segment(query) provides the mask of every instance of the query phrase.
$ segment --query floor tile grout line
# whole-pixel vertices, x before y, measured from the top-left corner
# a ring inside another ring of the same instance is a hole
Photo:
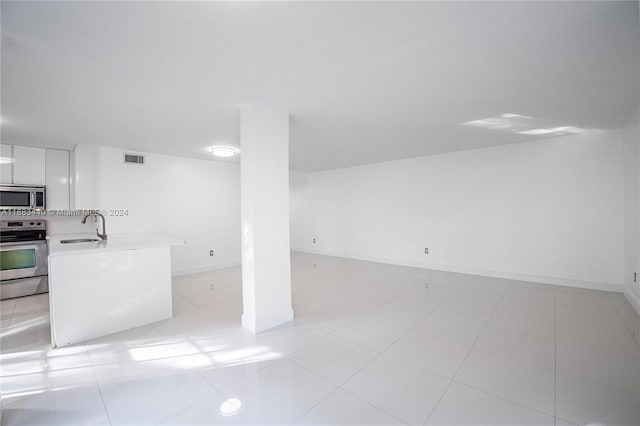
[[[616,356],[626,358],[632,360],[640,360],[640,349],[637,356],[629,356],[631,355],[621,353],[608,351],[597,348],[592,347],[585,345],[578,344],[573,342],[570,343],[565,341],[557,341],[561,345],[571,346],[575,348],[585,349],[588,350],[599,353],[604,354],[611,356]]]
[[[236,379],[232,381],[229,385],[235,384],[247,378],[258,374],[262,370],[270,368],[279,361],[284,360],[290,361],[313,374],[318,377],[334,386],[333,384],[315,373],[296,363],[289,357],[294,354],[300,351],[309,346],[318,342],[325,337],[324,334],[317,333],[310,330],[307,331],[319,335],[318,339],[311,342],[303,345],[299,348],[290,352],[289,354],[282,354],[282,357],[277,359],[269,360],[266,364],[271,364],[257,369],[257,370]],[[226,397],[228,396],[226,392],[216,386],[217,390]],[[206,378],[204,379],[208,382]]]
[[[499,309],[502,310],[509,312],[507,313],[515,314],[527,317],[538,320],[541,319],[545,319],[549,320],[554,319],[549,317],[542,314],[533,313],[529,312],[523,312],[513,308],[511,305],[507,305],[503,306],[500,306]]]
[[[557,303],[554,303],[554,309],[557,311],[558,308]],[[557,318],[554,318],[554,322],[557,328],[558,321],[557,323]],[[487,324],[486,323],[483,327],[483,330],[485,330],[485,328],[490,326]],[[209,382],[207,380],[207,383],[211,386],[215,388],[215,386]],[[349,312],[351,314],[355,316],[360,314]],[[399,339],[406,335],[407,334],[406,331],[403,335],[398,338]],[[375,407],[374,405],[368,404],[377,409],[381,409],[379,407]],[[616,308],[617,315],[621,315],[619,311]],[[386,306],[386,304],[392,303],[390,302],[385,302],[387,303],[380,306]],[[514,401],[511,401],[510,402],[514,403],[520,405],[521,405]],[[168,336],[164,336],[160,333],[159,333],[161,337],[166,337]],[[557,335],[555,340],[554,338],[554,341],[556,341],[556,346],[557,344]],[[420,368],[420,367],[410,364],[408,365],[412,365],[414,367]],[[352,395],[356,398],[360,400],[361,399],[354,395]],[[609,294],[609,300],[611,300],[611,296]],[[503,295],[506,290],[507,289],[503,290]],[[340,338],[340,336],[335,336],[334,334],[334,337],[336,337]],[[482,392],[488,393],[485,391],[479,390]],[[475,347],[476,343],[474,343],[473,347]],[[387,348],[382,352],[386,352]],[[374,352],[381,353],[374,350],[373,352]],[[495,312],[495,308],[492,312],[492,313]],[[603,384],[603,386],[609,386],[604,384]],[[366,348],[366,349],[371,350],[370,348]],[[355,344],[357,344],[354,342],[350,342]],[[378,355],[378,357],[376,359],[380,357],[380,355]],[[399,360],[397,361],[401,362],[403,361]],[[625,355],[621,355],[619,356],[623,356]],[[576,376],[574,377],[578,377],[580,376]],[[470,385],[466,385],[464,386],[468,386]],[[509,400],[507,398],[507,401],[509,401]],[[530,409],[532,408],[528,407],[526,408],[530,408]],[[395,344],[394,342],[392,345]],[[356,373],[353,374],[357,374],[357,371]],[[366,404],[366,401],[362,401],[365,402]],[[507,290],[509,288],[508,286]],[[328,335],[332,333],[327,334]],[[200,371],[198,370],[197,370],[198,372]],[[239,379],[242,380],[242,379],[243,378]],[[531,336],[534,337],[536,336]],[[477,343],[477,338],[476,341]],[[404,363],[407,364],[409,363]],[[583,379],[585,378],[580,378]],[[302,347],[301,349],[303,349]],[[593,350],[595,350],[594,348]],[[455,381],[454,379],[453,381]],[[628,392],[627,390],[626,392]],[[504,399],[503,397],[502,399]],[[383,409],[382,411],[384,411]],[[615,305],[614,306],[615,308]],[[491,315],[490,316],[491,318]],[[407,331],[408,333],[408,330]],[[468,354],[467,355],[468,357]],[[464,361],[463,362],[464,364]],[[101,389],[100,390],[101,392]],[[335,393],[335,390],[334,391]]]
[[[327,380],[327,379],[312,371],[292,360],[289,360],[298,366],[335,387],[335,388],[324,397],[302,414],[292,422],[292,425],[296,423],[307,414],[322,402],[328,398],[339,390],[346,393],[364,403],[390,416],[404,424],[408,424],[382,408],[375,405],[363,399],[344,388],[342,386],[348,382],[360,372],[380,357],[383,354],[378,354],[376,357],[360,368],[348,378],[341,383],[343,384],[337,385]]]
[[[110,425],[112,424],[107,408],[102,395],[102,391],[93,369],[90,365],[89,367],[87,367],[91,369],[91,375],[94,380],[94,385],[99,393],[104,412]],[[58,412],[62,408],[72,406],[84,402],[89,399],[92,395],[87,395],[73,402],[65,404],[61,406],[57,406],[54,412]],[[46,416],[51,413],[43,413],[42,415],[37,415],[22,422],[19,424],[25,424],[32,421],[39,419]],[[64,371],[69,370],[74,368],[69,369],[53,370],[54,371]],[[88,351],[84,350],[89,359]],[[32,374],[37,374],[35,373],[29,373]]]
[[[217,392],[224,397],[224,394],[213,384],[208,381],[202,374],[201,369],[194,369],[186,372],[180,371],[176,371],[176,374],[188,374],[191,372],[195,372],[203,381],[205,383],[215,392]],[[165,418],[158,420],[161,422],[190,408],[200,403],[208,398],[210,396],[206,396],[191,405],[171,414]],[[95,370],[92,369],[95,377],[103,404],[111,425],[110,417],[102,394],[102,389],[100,383],[95,375]],[[153,373],[149,373],[142,376],[134,378],[135,380],[142,379],[150,379],[157,378],[163,376],[158,376]],[[126,380],[110,388],[109,390],[115,389],[121,385],[125,384],[132,380]],[[172,358],[177,358],[175,357],[169,357]]]
[[[556,308],[555,331],[556,336],[555,341],[559,343],[587,349],[607,354],[621,356],[632,359],[640,359],[640,343],[633,338],[633,332],[628,327],[626,323],[612,301],[609,293],[607,291],[607,298],[622,321],[628,333],[638,348],[637,355],[635,357],[624,354],[607,351],[573,343],[562,342],[558,342],[558,336],[557,329],[559,323],[569,324],[583,328],[593,328],[598,331],[605,333],[604,332],[618,333],[616,330],[596,327],[592,327],[587,325],[569,321],[559,321],[557,318],[557,306]],[[626,335],[626,333],[619,333],[621,335]]]
[[[470,348],[465,357],[456,370],[456,371],[452,376],[448,384],[435,405],[434,406],[427,418],[423,423],[425,426],[433,414],[437,409],[442,400],[448,391],[451,385],[454,381],[460,370],[466,362],[469,356],[473,350],[477,342],[482,334],[482,332],[490,320],[493,314],[504,297],[509,287],[503,289],[501,296],[486,320],[483,327],[473,343]]]
[[[417,365],[395,357],[391,355],[385,354],[381,354],[382,355],[387,358],[393,361],[422,371],[423,372],[436,376],[445,380],[452,380],[452,378],[442,373],[429,370]]]
[[[630,332],[625,324],[623,324],[623,328],[617,328],[619,329],[600,327],[578,322],[577,321],[555,320],[559,323],[567,324],[581,328],[584,328],[605,333],[613,333],[617,334],[621,336],[626,336],[631,337],[634,342],[638,345],[633,338],[633,334]]]
[[[314,404],[307,410],[303,413],[298,416],[294,419],[289,422],[286,423],[289,425],[294,425],[298,423],[302,418],[316,407],[326,400],[340,389],[339,387],[336,387],[333,389]]]
[[[513,404],[526,409],[537,412],[537,413],[542,414],[549,417],[556,417],[552,414],[541,410],[540,409],[529,406],[520,402],[509,399],[503,396],[498,395],[488,391],[466,383],[455,380],[451,381],[456,384],[464,386],[474,390],[491,396]]]
[[[618,315],[625,326],[625,327],[632,336],[633,340],[635,341],[637,346],[640,348],[640,336],[636,336],[635,331],[630,328],[629,327],[622,314],[618,309],[618,308],[611,298],[611,294],[607,293],[608,298],[614,309]]]
[[[96,379],[96,386],[97,386],[100,397],[103,407],[104,411],[106,415],[110,425],[112,425],[111,417],[109,413],[109,411],[105,402],[103,392],[101,387],[98,382],[95,372],[92,367],[92,373],[94,376],[95,381]]]
[[[348,343],[358,347],[358,348],[373,352],[377,355],[383,354],[382,353],[382,352],[378,350],[367,347],[359,343],[346,338],[339,335],[337,335],[332,332],[327,334],[327,335],[340,340],[346,343]]]
[[[342,387],[362,371],[382,356],[383,352],[372,351],[377,355],[364,365],[358,369],[339,385],[336,385],[330,382],[333,385],[337,387],[320,401],[315,404],[293,422],[294,423],[298,421],[337,390],[339,389],[375,408],[404,423],[405,422],[383,409],[363,400]],[[322,377],[291,359],[289,359],[290,361],[304,369],[328,382],[326,378]],[[338,336],[334,336],[342,340],[356,345],[364,349],[369,349]],[[410,332],[408,330],[392,342],[391,346],[401,338]],[[329,335],[334,335],[330,331]],[[348,323],[352,325],[352,322]]]
[[[402,362],[409,365],[412,365],[414,367],[418,367],[414,365],[409,363],[404,362],[401,360],[396,360]],[[506,400],[514,403],[515,403],[519,405],[521,405],[514,401]],[[555,315],[554,316],[554,323],[558,323],[557,322],[555,318]],[[554,310],[555,308],[555,298],[554,300]],[[531,407],[524,406],[522,407],[526,407],[532,409]],[[535,336],[530,336],[533,337],[537,337]],[[432,372],[428,371],[431,373],[434,373]],[[546,413],[545,413],[545,414],[549,415]],[[429,370],[424,370],[427,371]],[[508,287],[510,287],[509,285]],[[554,313],[555,314],[555,310]],[[432,311],[431,313],[433,313]],[[377,406],[376,408],[378,408]],[[506,292],[506,289],[505,290]],[[504,293],[503,294],[504,296]],[[428,314],[427,315],[428,317]],[[486,328],[486,325],[485,326]],[[475,347],[475,344],[474,345]]]
[[[358,346],[361,348],[369,350],[374,352],[378,354],[382,354],[384,353],[401,339],[405,336],[410,333],[410,331],[400,327],[396,327],[404,332],[396,338],[388,345],[381,351],[374,349],[368,347],[344,337],[336,334],[337,329],[329,333],[329,335]],[[348,326],[342,328],[346,328]]]
[[[304,366],[292,359],[287,358],[288,362],[289,361],[298,367],[329,384],[335,388],[324,397],[311,407],[294,420],[292,423],[295,423],[303,417],[314,408],[329,396],[339,389],[344,390],[340,387],[348,381],[378,358],[381,354],[377,354],[373,359],[368,362],[345,380],[343,381],[341,385],[336,384],[330,381],[326,378]]]
[[[399,418],[398,417],[382,408],[375,405],[363,399],[357,395],[354,394],[348,390],[341,387],[337,388],[354,398],[366,404],[371,407],[384,413],[397,420],[403,424],[410,424],[405,421]]]
[[[342,386],[347,383],[363,370],[383,355],[382,353],[376,353],[376,356],[364,365],[358,369],[339,385],[337,385],[327,380],[326,378],[298,363],[293,360],[289,359],[291,362],[310,373],[335,387],[323,400],[327,398],[336,391],[340,390],[347,393],[372,407],[377,409],[406,424],[403,420],[399,419],[395,416],[382,408],[370,403],[355,395]],[[314,408],[323,401],[320,401],[296,419],[293,423],[298,421]]]
[[[360,372],[383,355],[386,351],[398,341],[412,331],[410,330],[403,329],[404,333],[402,335],[395,339],[393,343],[382,352],[372,351],[378,355],[374,358],[355,372],[340,385],[337,386],[337,388],[342,390],[373,407],[391,416],[404,423],[402,420],[389,413],[382,408],[369,403],[365,401],[343,388],[342,386],[348,382]],[[334,383],[330,382],[325,378],[303,366],[299,364],[289,357],[299,351],[312,344],[317,343],[317,341],[303,346],[290,354],[284,357],[284,358],[307,371],[317,377],[332,385],[332,386],[336,386]],[[447,377],[440,374],[425,369],[402,360],[397,359],[389,357],[395,361],[413,368],[417,368],[430,374],[432,374],[447,380],[452,380],[452,378]],[[505,287],[502,294],[500,299],[496,303],[492,311],[488,316],[487,321],[489,320],[493,312],[507,289],[507,287]],[[366,317],[366,315],[362,315],[354,312],[348,311],[344,311],[351,315],[357,316],[361,319]],[[333,335],[334,331],[326,333],[326,335],[330,335],[341,339],[350,343],[355,343],[341,337]],[[296,421],[300,419],[321,402],[321,400],[312,407],[300,416]],[[344,326],[346,327],[354,322],[358,320],[357,319]],[[332,309],[338,309],[343,311],[345,310],[336,307],[332,307]],[[357,345],[365,349],[371,350],[360,345]],[[244,377],[239,379],[236,383],[244,379]],[[259,372],[254,372],[248,376],[250,376]],[[327,398],[330,395],[327,395],[323,400]],[[335,390],[330,393],[331,394],[335,392]],[[443,303],[447,303],[444,300]],[[392,303],[391,301],[386,303]],[[473,348],[471,346],[470,350]],[[435,411],[435,405],[434,408]]]
[[[194,403],[177,411],[158,421],[153,424],[159,424],[170,418],[186,411],[192,408],[201,403],[212,396],[210,395],[198,400]],[[219,389],[212,384],[204,377],[199,369],[194,370],[200,378],[210,387],[211,387],[213,391],[218,393],[224,398],[226,398]]]
[[[558,420],[559,420],[573,426],[578,426],[579,424],[579,422],[570,421],[565,418],[559,417],[555,417],[554,420],[554,426],[555,426]]]
[[[412,332],[421,324],[436,312],[440,309],[454,297],[452,296],[448,296],[439,302],[437,307],[430,312],[426,313],[421,319],[421,320],[411,327],[409,329],[410,332]]]
[[[475,351],[495,357],[503,360],[510,361],[515,363],[522,364],[528,367],[532,367],[550,372],[553,372],[555,369],[555,360],[554,363],[554,367],[544,366],[526,360],[518,359],[515,357],[511,356],[488,351],[488,350],[473,347],[472,349]]]
[[[252,377],[258,374],[262,370],[271,368],[274,365],[266,365],[257,370],[245,375],[237,378],[231,381],[224,386],[227,387],[233,386],[248,378]],[[204,379],[208,383],[216,388],[225,398],[229,398],[230,393],[226,389],[220,388],[216,386],[210,382],[205,377]],[[286,360],[290,361],[285,357],[269,361],[268,364],[273,364],[279,361]]]
[[[380,407],[376,407],[372,405],[374,407],[378,409],[382,409]],[[512,401],[510,402],[514,402],[516,401]],[[174,414],[176,413],[172,414],[172,415],[176,415]],[[211,382],[206,382],[209,383]],[[214,387],[215,389],[215,384]],[[530,408],[532,407],[527,407]],[[485,390],[484,392],[486,392]],[[382,411],[384,411],[383,409]]]
[[[132,381],[137,380],[152,378],[162,377],[161,375],[157,375],[157,372],[148,372],[136,377],[132,378],[128,377],[121,380],[116,384],[110,387],[106,390],[111,390],[127,384]],[[102,390],[102,386],[110,384],[106,381],[100,381],[95,374],[94,366],[91,366],[93,373],[99,388]]]
[[[450,380],[451,378],[441,373],[430,370],[407,361],[393,356],[385,353],[400,340],[412,332],[410,331],[405,331],[402,335],[395,339],[393,343],[387,347],[384,351],[380,352],[363,346],[344,338],[340,336],[333,336],[340,339],[358,346],[361,348],[369,350],[374,352],[377,354],[376,358],[371,361],[372,362],[381,356],[383,356],[401,364],[414,368],[416,368],[422,371],[445,379]],[[433,337],[434,340],[440,340],[446,343],[449,343],[445,340]],[[351,379],[357,372],[347,380],[347,381]],[[462,346],[467,346],[465,345],[459,345]]]
[[[422,366],[417,365],[389,354],[385,352],[379,353],[379,355],[409,367],[415,368],[424,372],[437,376],[446,380],[450,380],[453,378],[443,374],[442,373],[427,369]],[[441,340],[446,343],[449,343],[441,339],[433,339],[437,340]],[[465,345],[459,345],[462,346],[467,346]]]
[[[196,400],[196,402],[190,405],[180,409],[177,411],[172,413],[166,417],[163,418],[155,422],[154,424],[159,424],[170,418],[179,414],[189,409],[190,409],[206,400],[215,394],[211,394],[213,395],[208,395]],[[205,381],[205,383],[211,387],[214,392],[217,392],[217,389],[214,387],[202,377],[200,378]]]
[[[49,370],[46,372],[50,373],[63,372],[68,372],[80,369],[81,368],[89,368],[93,369],[94,364],[89,364],[91,365],[86,365],[78,367],[73,367],[61,368],[53,370]],[[36,372],[30,372],[26,373],[16,374],[1,376],[3,378],[18,378],[22,376],[30,376],[42,374],[45,372],[43,371]],[[99,365],[105,365],[104,363]]]
[[[597,385],[614,391],[630,394],[634,394],[640,398],[640,391],[630,391],[627,389],[622,389],[618,387],[581,376],[561,371],[557,372],[562,375],[588,382],[593,385]]]
[[[523,331],[514,330],[494,325],[490,324],[487,324],[486,327],[503,331],[505,331],[509,332],[523,336],[532,338],[537,339],[544,340],[547,342],[554,342],[556,338],[546,338],[526,333],[522,332]],[[554,323],[554,327],[555,329],[555,325]]]

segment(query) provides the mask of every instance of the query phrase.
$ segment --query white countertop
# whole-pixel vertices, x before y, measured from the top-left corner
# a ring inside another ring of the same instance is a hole
[[[108,234],[108,239],[103,241],[80,243],[75,243],[61,244],[61,240],[84,238],[91,238],[100,239],[93,233],[85,233],[81,234],[67,234],[51,235],[47,236],[49,244],[49,256],[62,256],[88,254],[103,252],[141,249],[168,246],[181,245],[185,244],[184,240],[147,233],[136,233]]]

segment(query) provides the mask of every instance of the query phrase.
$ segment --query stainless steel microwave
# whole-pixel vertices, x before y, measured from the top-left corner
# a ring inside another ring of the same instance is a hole
[[[45,201],[46,199],[45,186],[24,185],[0,184],[0,209],[5,210],[32,210],[36,211],[45,210]]]

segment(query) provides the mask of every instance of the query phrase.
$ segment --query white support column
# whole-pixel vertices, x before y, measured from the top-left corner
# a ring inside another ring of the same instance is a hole
[[[255,333],[261,332],[292,320],[290,253],[289,225],[289,112],[256,105],[247,105],[241,109],[241,212],[242,234],[243,327]]]

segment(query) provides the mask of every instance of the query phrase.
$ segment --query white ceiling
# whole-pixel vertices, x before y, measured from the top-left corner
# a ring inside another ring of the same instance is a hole
[[[302,171],[313,171],[530,140],[541,137],[464,125],[460,123],[513,113],[529,116],[553,126],[611,129],[622,127],[638,107],[639,43],[638,2],[517,2],[339,3],[21,2],[1,1],[2,143],[68,148],[76,144],[95,144],[208,159],[207,148],[215,144],[239,145],[239,105],[250,101],[286,108],[291,114],[291,168]]]

